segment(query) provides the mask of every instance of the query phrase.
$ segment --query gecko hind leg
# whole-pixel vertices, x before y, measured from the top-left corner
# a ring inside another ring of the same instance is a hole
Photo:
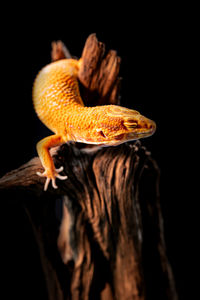
[[[44,190],[46,191],[51,180],[52,182],[52,187],[56,189],[57,187],[56,182],[56,178],[63,180],[67,179],[67,176],[60,175],[59,173],[63,171],[63,166],[57,169],[56,169],[49,151],[50,148],[61,145],[61,144],[65,143],[65,142],[60,135],[54,135],[47,137],[40,141],[37,145],[37,151],[44,169],[45,169],[43,173],[37,171],[37,175],[41,177],[46,177],[45,185],[44,186]]]

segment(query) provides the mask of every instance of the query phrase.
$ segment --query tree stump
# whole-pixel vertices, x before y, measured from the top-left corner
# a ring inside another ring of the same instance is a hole
[[[0,189],[30,194],[38,201],[25,203],[26,210],[39,252],[49,300],[83,299],[102,300],[140,300],[144,299],[163,300],[177,300],[177,295],[172,272],[166,253],[160,204],[159,187],[159,169],[154,159],[141,142],[137,141],[120,145],[116,147],[108,147],[97,149],[93,146],[75,143],[70,143],[51,150],[56,167],[62,165],[69,178],[65,181],[57,181],[59,189],[55,190],[50,187],[47,192],[43,192],[44,179],[36,175],[36,171],[43,171],[39,158],[34,158],[19,168],[8,173],[0,179]],[[119,104],[120,100],[119,90],[121,81],[119,77],[120,59],[114,50],[106,52],[105,45],[97,40],[96,35],[92,33],[87,40],[82,55],[83,62],[79,77],[81,94],[86,105]],[[69,52],[62,42],[58,41],[52,44],[52,61],[71,56]],[[59,198],[62,202],[62,221],[59,228],[56,220],[55,205]]]

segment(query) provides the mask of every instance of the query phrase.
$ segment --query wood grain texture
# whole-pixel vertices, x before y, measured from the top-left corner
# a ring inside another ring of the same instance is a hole
[[[8,173],[0,181],[0,189],[27,189],[40,198],[42,207],[43,197],[48,198],[48,194],[54,197],[62,197],[64,205],[62,222],[57,242],[63,262],[67,267],[73,265],[70,288],[71,299],[94,299],[95,295],[104,299],[104,294],[106,289],[105,299],[177,299],[172,272],[166,254],[163,230],[163,222],[159,202],[159,168],[147,150],[138,142],[131,144],[126,144],[116,147],[105,148],[93,153],[89,153],[83,149],[79,149],[74,145],[63,145],[54,156],[55,165],[64,165],[68,179],[64,182],[58,182],[59,190],[50,188],[48,192],[43,192],[43,179],[34,175],[35,171],[42,169],[39,159],[35,158],[18,169]],[[42,236],[47,235],[44,226]],[[44,265],[44,253],[40,258]],[[67,288],[62,285],[62,290]],[[60,270],[54,270],[55,274]]]

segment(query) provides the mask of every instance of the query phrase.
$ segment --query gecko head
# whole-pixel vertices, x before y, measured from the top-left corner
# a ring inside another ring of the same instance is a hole
[[[156,131],[156,126],[155,122],[149,119],[142,115],[137,111],[118,106],[110,105],[110,106],[106,115],[107,117],[106,124],[100,132],[104,136],[105,144],[107,139],[107,144],[116,145],[128,141],[135,140],[146,137],[150,136]]]

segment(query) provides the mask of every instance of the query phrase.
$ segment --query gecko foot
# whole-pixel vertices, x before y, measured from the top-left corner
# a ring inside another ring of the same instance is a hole
[[[55,169],[55,170],[52,175],[49,175],[49,171],[48,173],[46,169],[43,173],[39,172],[36,172],[37,175],[41,177],[46,177],[46,179],[44,187],[44,191],[46,191],[48,188],[49,182],[52,181],[52,186],[55,190],[56,189],[58,188],[56,184],[56,178],[61,179],[59,180],[64,180],[68,178],[67,176],[60,175],[59,173],[63,171],[63,166],[59,167],[61,168]]]

